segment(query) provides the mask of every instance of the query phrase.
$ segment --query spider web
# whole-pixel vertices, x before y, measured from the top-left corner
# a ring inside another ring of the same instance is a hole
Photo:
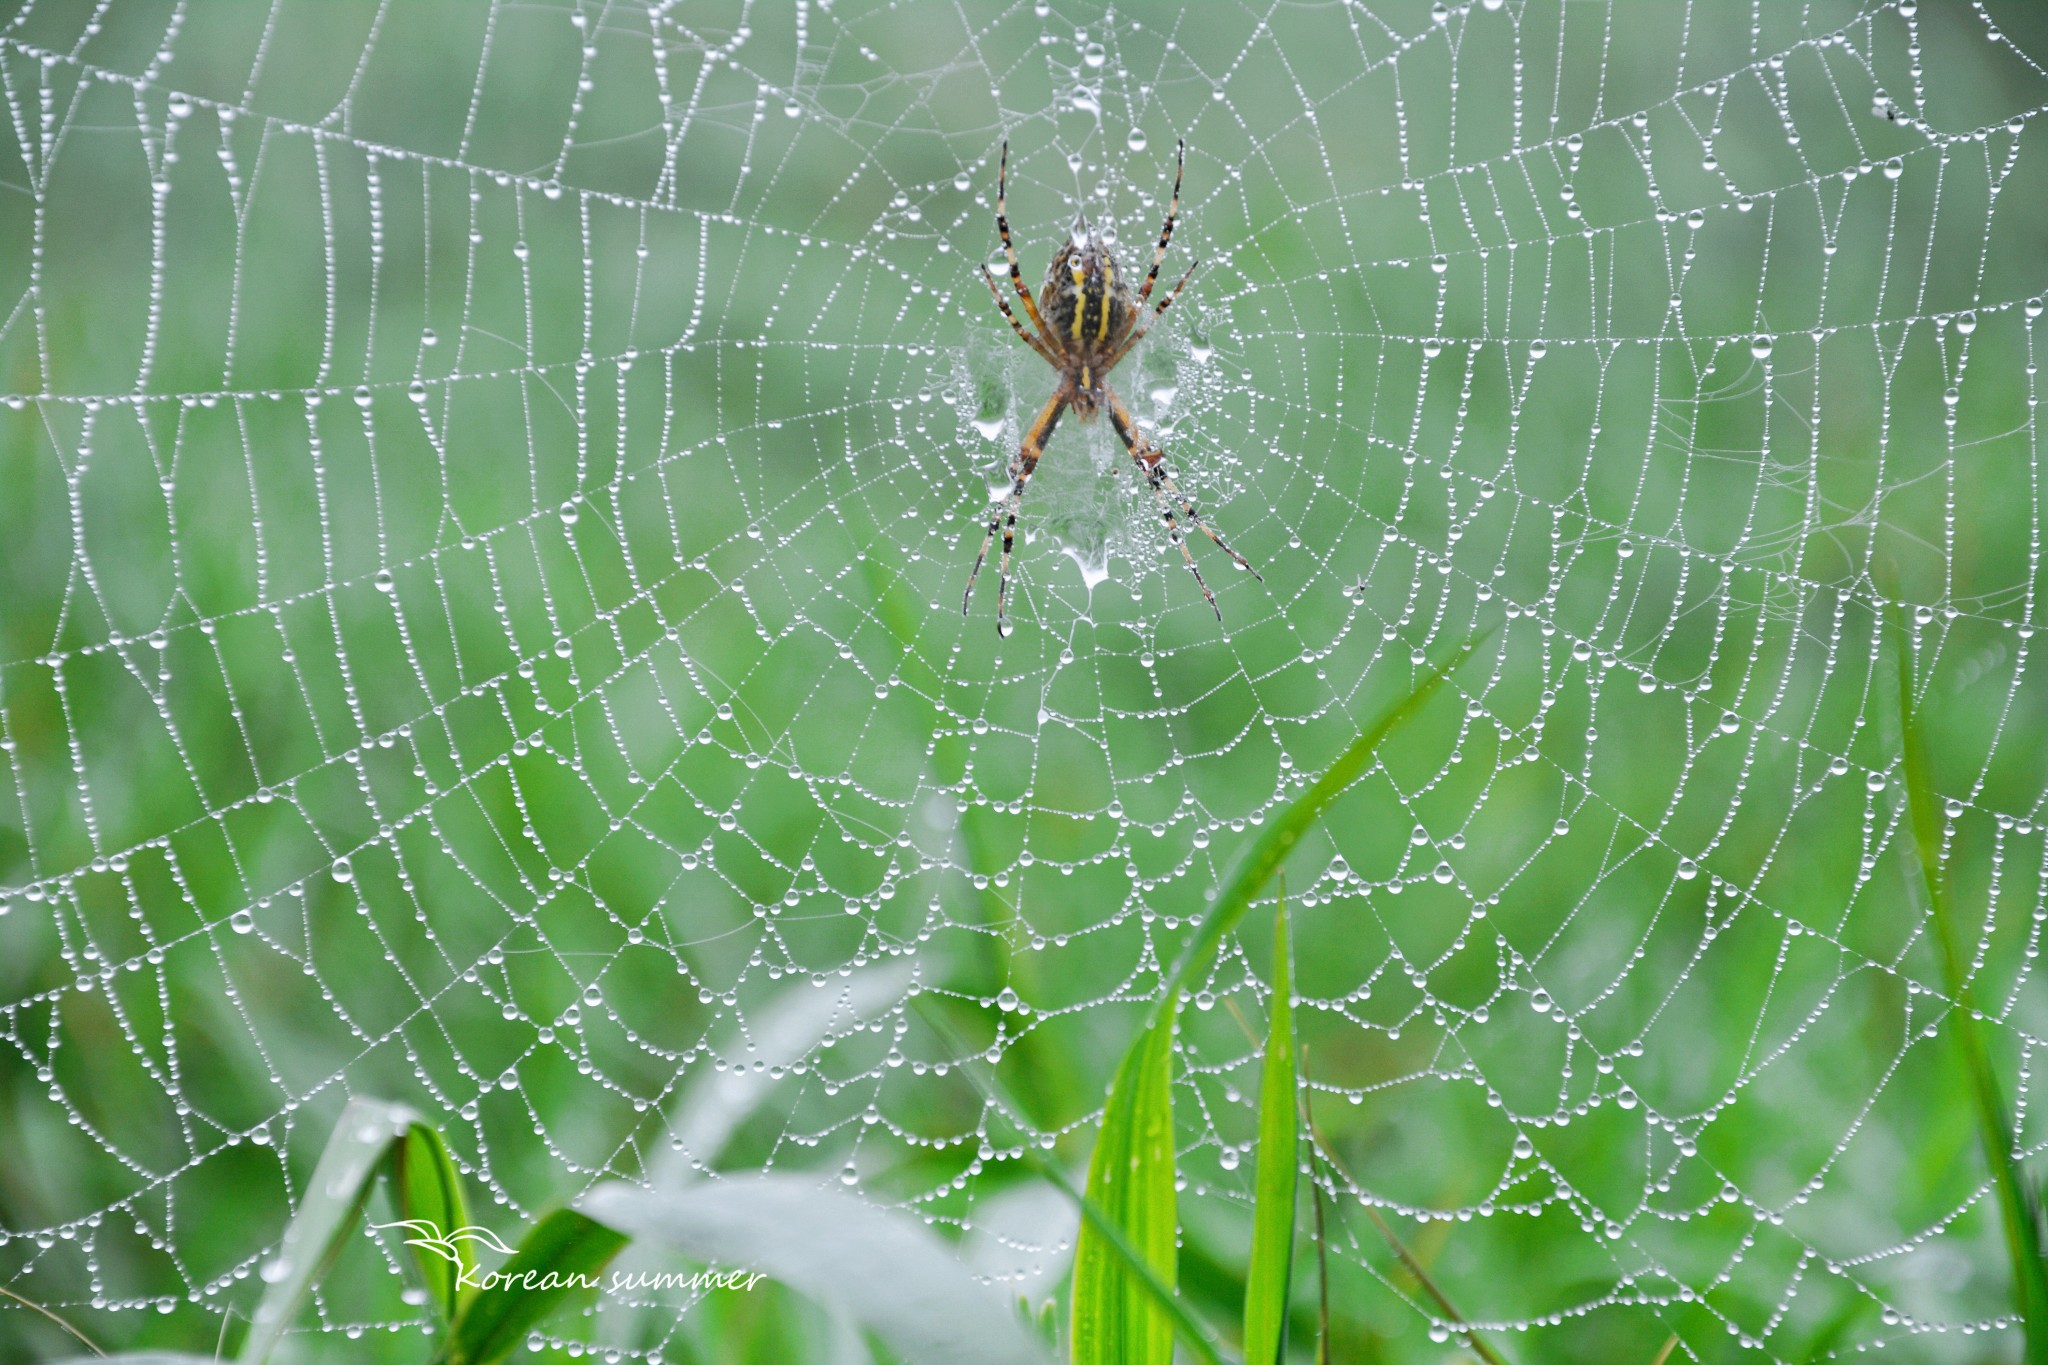
[[[602,1179],[751,1166],[821,1171],[964,1232],[990,1277],[1041,1294],[1072,1240],[1016,1158],[1041,1145],[1079,1166],[1116,1056],[1238,851],[1434,659],[1482,643],[1289,864],[1316,1121],[1339,1156],[1329,1245],[1344,1327],[1392,1359],[1442,1359],[1444,1330],[1357,1210],[1370,1203],[1425,1255],[1466,1312],[1533,1357],[1647,1359],[1674,1333],[1681,1359],[1982,1358],[1981,1333],[2015,1334],[1996,1208],[1976,1144],[1900,778],[1899,675],[1925,719],[1967,966],[2027,1155],[2043,1145],[2030,1084],[2048,1007],[2035,965],[2048,894],[2041,671],[2030,664],[2041,564],[2036,356],[2048,194],[2031,125],[2048,105],[2048,33],[2026,5],[1410,3],[1115,7],[1005,3],[203,5],[16,3],[0,23],[0,535],[0,1077],[13,1156],[0,1187],[0,1284],[119,1342],[205,1342],[248,1307],[320,1142],[349,1094],[405,1098],[438,1122],[504,1231]],[[1142,269],[1182,138],[1188,169],[1168,280],[1199,254],[1194,282],[1114,379],[1212,523],[1262,570],[1261,584],[1193,538],[1225,619],[1212,617],[1106,423],[1062,425],[1025,499],[1009,639],[995,634],[992,573],[964,618],[958,597],[1015,444],[1054,380],[998,317],[973,266],[995,260],[994,157],[1011,141],[1011,217],[1032,282],[1080,208]],[[1270,943],[1256,915],[1184,1023],[1176,1104],[1191,1244],[1243,1236]],[[364,1238],[343,1259],[300,1344],[323,1359],[413,1358],[426,1315],[394,1242]],[[691,1359],[692,1304],[601,1300],[570,1332],[636,1360]],[[1006,1097],[989,1106],[954,1071],[972,1058]],[[58,1349],[10,1302],[0,1334]]]

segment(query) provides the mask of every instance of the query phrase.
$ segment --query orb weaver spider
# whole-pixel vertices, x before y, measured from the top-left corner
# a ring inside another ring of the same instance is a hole
[[[1168,474],[1163,453],[1145,436],[1106,378],[1178,296],[1200,262],[1196,260],[1157,304],[1146,310],[1175,226],[1184,160],[1184,142],[1177,145],[1175,184],[1149,272],[1134,295],[1108,245],[1079,212],[1067,240],[1056,253],[1036,301],[1025,285],[1006,213],[1007,141],[1003,143],[995,215],[1012,285],[1036,332],[1021,323],[986,263],[979,268],[999,308],[1019,337],[1060,376],[1051,396],[1025,434],[1009,468],[1011,488],[995,509],[963,595],[963,616],[969,611],[974,583],[999,529],[1002,535],[997,614],[998,634],[1007,636],[1006,602],[1018,507],[1057,422],[1069,407],[1084,424],[1103,410],[1154,493],[1169,534],[1219,621],[1223,616],[1185,541],[1174,507],[1255,578],[1264,579],[1202,519]]]

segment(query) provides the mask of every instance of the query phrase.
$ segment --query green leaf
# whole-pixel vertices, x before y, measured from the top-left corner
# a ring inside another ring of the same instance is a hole
[[[1276,919],[1271,1017],[1261,1079],[1253,1235],[1245,1298],[1243,1339],[1247,1365],[1278,1365],[1284,1349],[1294,1243],[1300,1126],[1297,1108],[1297,1067],[1291,998],[1291,968],[1287,916],[1283,897]]]
[[[2024,1360],[2030,1365],[2048,1365],[2048,1260],[2044,1260],[2040,1202],[2037,1187],[2025,1177],[2013,1152],[2013,1132],[1998,1079],[1977,1024],[1976,1008],[1966,969],[1962,938],[1941,874],[1942,821],[1926,768],[1925,746],[1912,705],[1906,638],[1896,623],[1891,628],[1904,782],[1918,864],[1917,891],[1924,894],[1948,995],[1955,1007],[1948,1016],[1968,1070],[1981,1143],[1991,1170],[2013,1273],[2015,1306],[2024,1326]]]
[[[715,1269],[745,1266],[859,1321],[907,1365],[1050,1365],[1051,1359],[1004,1295],[977,1280],[958,1260],[952,1248],[917,1220],[883,1210],[812,1175],[761,1175],[702,1181],[654,1191],[619,1181],[602,1184],[579,1202],[586,1214],[620,1231],[705,1262]]]
[[[470,1227],[469,1212],[460,1174],[438,1131],[416,1122],[391,1147],[388,1160],[394,1204],[405,1222],[427,1225],[419,1230],[435,1240],[434,1247],[409,1239],[427,1288],[445,1323],[453,1323],[459,1314],[465,1284],[474,1282],[476,1263],[470,1239],[454,1235]]]
[[[283,1234],[277,1255],[264,1272],[269,1286],[259,1303],[239,1358],[243,1365],[261,1365],[275,1347],[318,1278],[332,1265],[361,1213],[378,1166],[394,1143],[421,1120],[411,1109],[395,1104],[361,1098],[349,1101],[314,1170],[299,1207]]]
[[[454,1324],[443,1356],[452,1365],[489,1365],[507,1355],[569,1294],[597,1288],[603,1267],[627,1243],[627,1236],[579,1212],[565,1209],[549,1214],[527,1234],[502,1268],[483,1277]]]
[[[1170,993],[1168,1007],[1153,1020],[1122,1060],[1107,1098],[1101,1130],[1090,1161],[1085,1198],[1127,1241],[1130,1250],[1169,1291],[1175,1283],[1176,1200],[1170,1088],[1171,1044],[1175,1014]],[[1171,1365],[1173,1320],[1124,1264],[1124,1259],[1092,1222],[1084,1222],[1076,1245],[1069,1357],[1074,1365]]]

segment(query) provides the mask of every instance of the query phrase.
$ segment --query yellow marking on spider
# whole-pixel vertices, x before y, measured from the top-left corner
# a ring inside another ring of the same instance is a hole
[[[1070,330],[1071,338],[1078,343],[1082,337],[1087,297],[1086,286],[1086,269],[1077,259],[1071,269],[1072,281],[1078,296],[1074,308]]]
[[[1103,285],[1100,298],[1100,313],[1095,337],[1098,343],[1106,341],[1109,329],[1110,311],[1108,304],[1115,288],[1115,271],[1113,266],[1106,258],[1103,264]]]

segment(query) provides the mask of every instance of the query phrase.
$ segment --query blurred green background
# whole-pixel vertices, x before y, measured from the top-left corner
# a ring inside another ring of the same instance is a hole
[[[1041,4],[10,3],[0,14],[0,757],[0,1282],[111,1346],[232,1344],[328,1127],[352,1093],[407,1100],[438,1121],[502,1235],[603,1178],[683,1169],[816,1169],[957,1230],[986,1273],[1036,1300],[1059,1276],[1073,1220],[1016,1158],[1030,1144],[1081,1170],[1108,1074],[1185,933],[1256,824],[1299,791],[1429,659],[1486,630],[1483,647],[1288,867],[1317,1124],[1347,1164],[1328,1215],[1340,1359],[1454,1359],[1357,1203],[1373,1203],[1513,1359],[1648,1360],[1675,1333],[1684,1359],[2016,1359],[2004,1258],[1901,811],[1899,666],[1930,731],[1949,873],[2023,1152],[2040,1145],[2031,1064],[2048,1012],[2036,965],[2047,880],[2038,431],[2048,24],[2033,5],[1408,3],[1282,7]],[[973,267],[993,258],[995,157],[1007,137],[1019,254],[1034,283],[1079,206],[1142,268],[1184,138],[1183,215],[1163,274],[1204,265],[1117,381],[1207,517],[1263,571],[1263,585],[1196,545],[1226,621],[1213,618],[1104,426],[1062,425],[1027,497],[1011,638],[995,635],[992,574],[955,610],[1002,468],[1053,379],[1003,325]],[[1228,1319],[1241,1289],[1269,932],[1238,940],[1183,1026],[1184,1287]],[[639,1361],[826,1359],[845,1334],[777,1290],[694,1303],[597,1301],[555,1327]],[[422,1360],[427,1313],[389,1236],[352,1245],[292,1350],[303,1360]],[[0,1357],[54,1358],[69,1339],[15,1304],[0,1307]],[[963,1045],[983,1054],[1015,1113],[995,1113],[953,1069]]]

